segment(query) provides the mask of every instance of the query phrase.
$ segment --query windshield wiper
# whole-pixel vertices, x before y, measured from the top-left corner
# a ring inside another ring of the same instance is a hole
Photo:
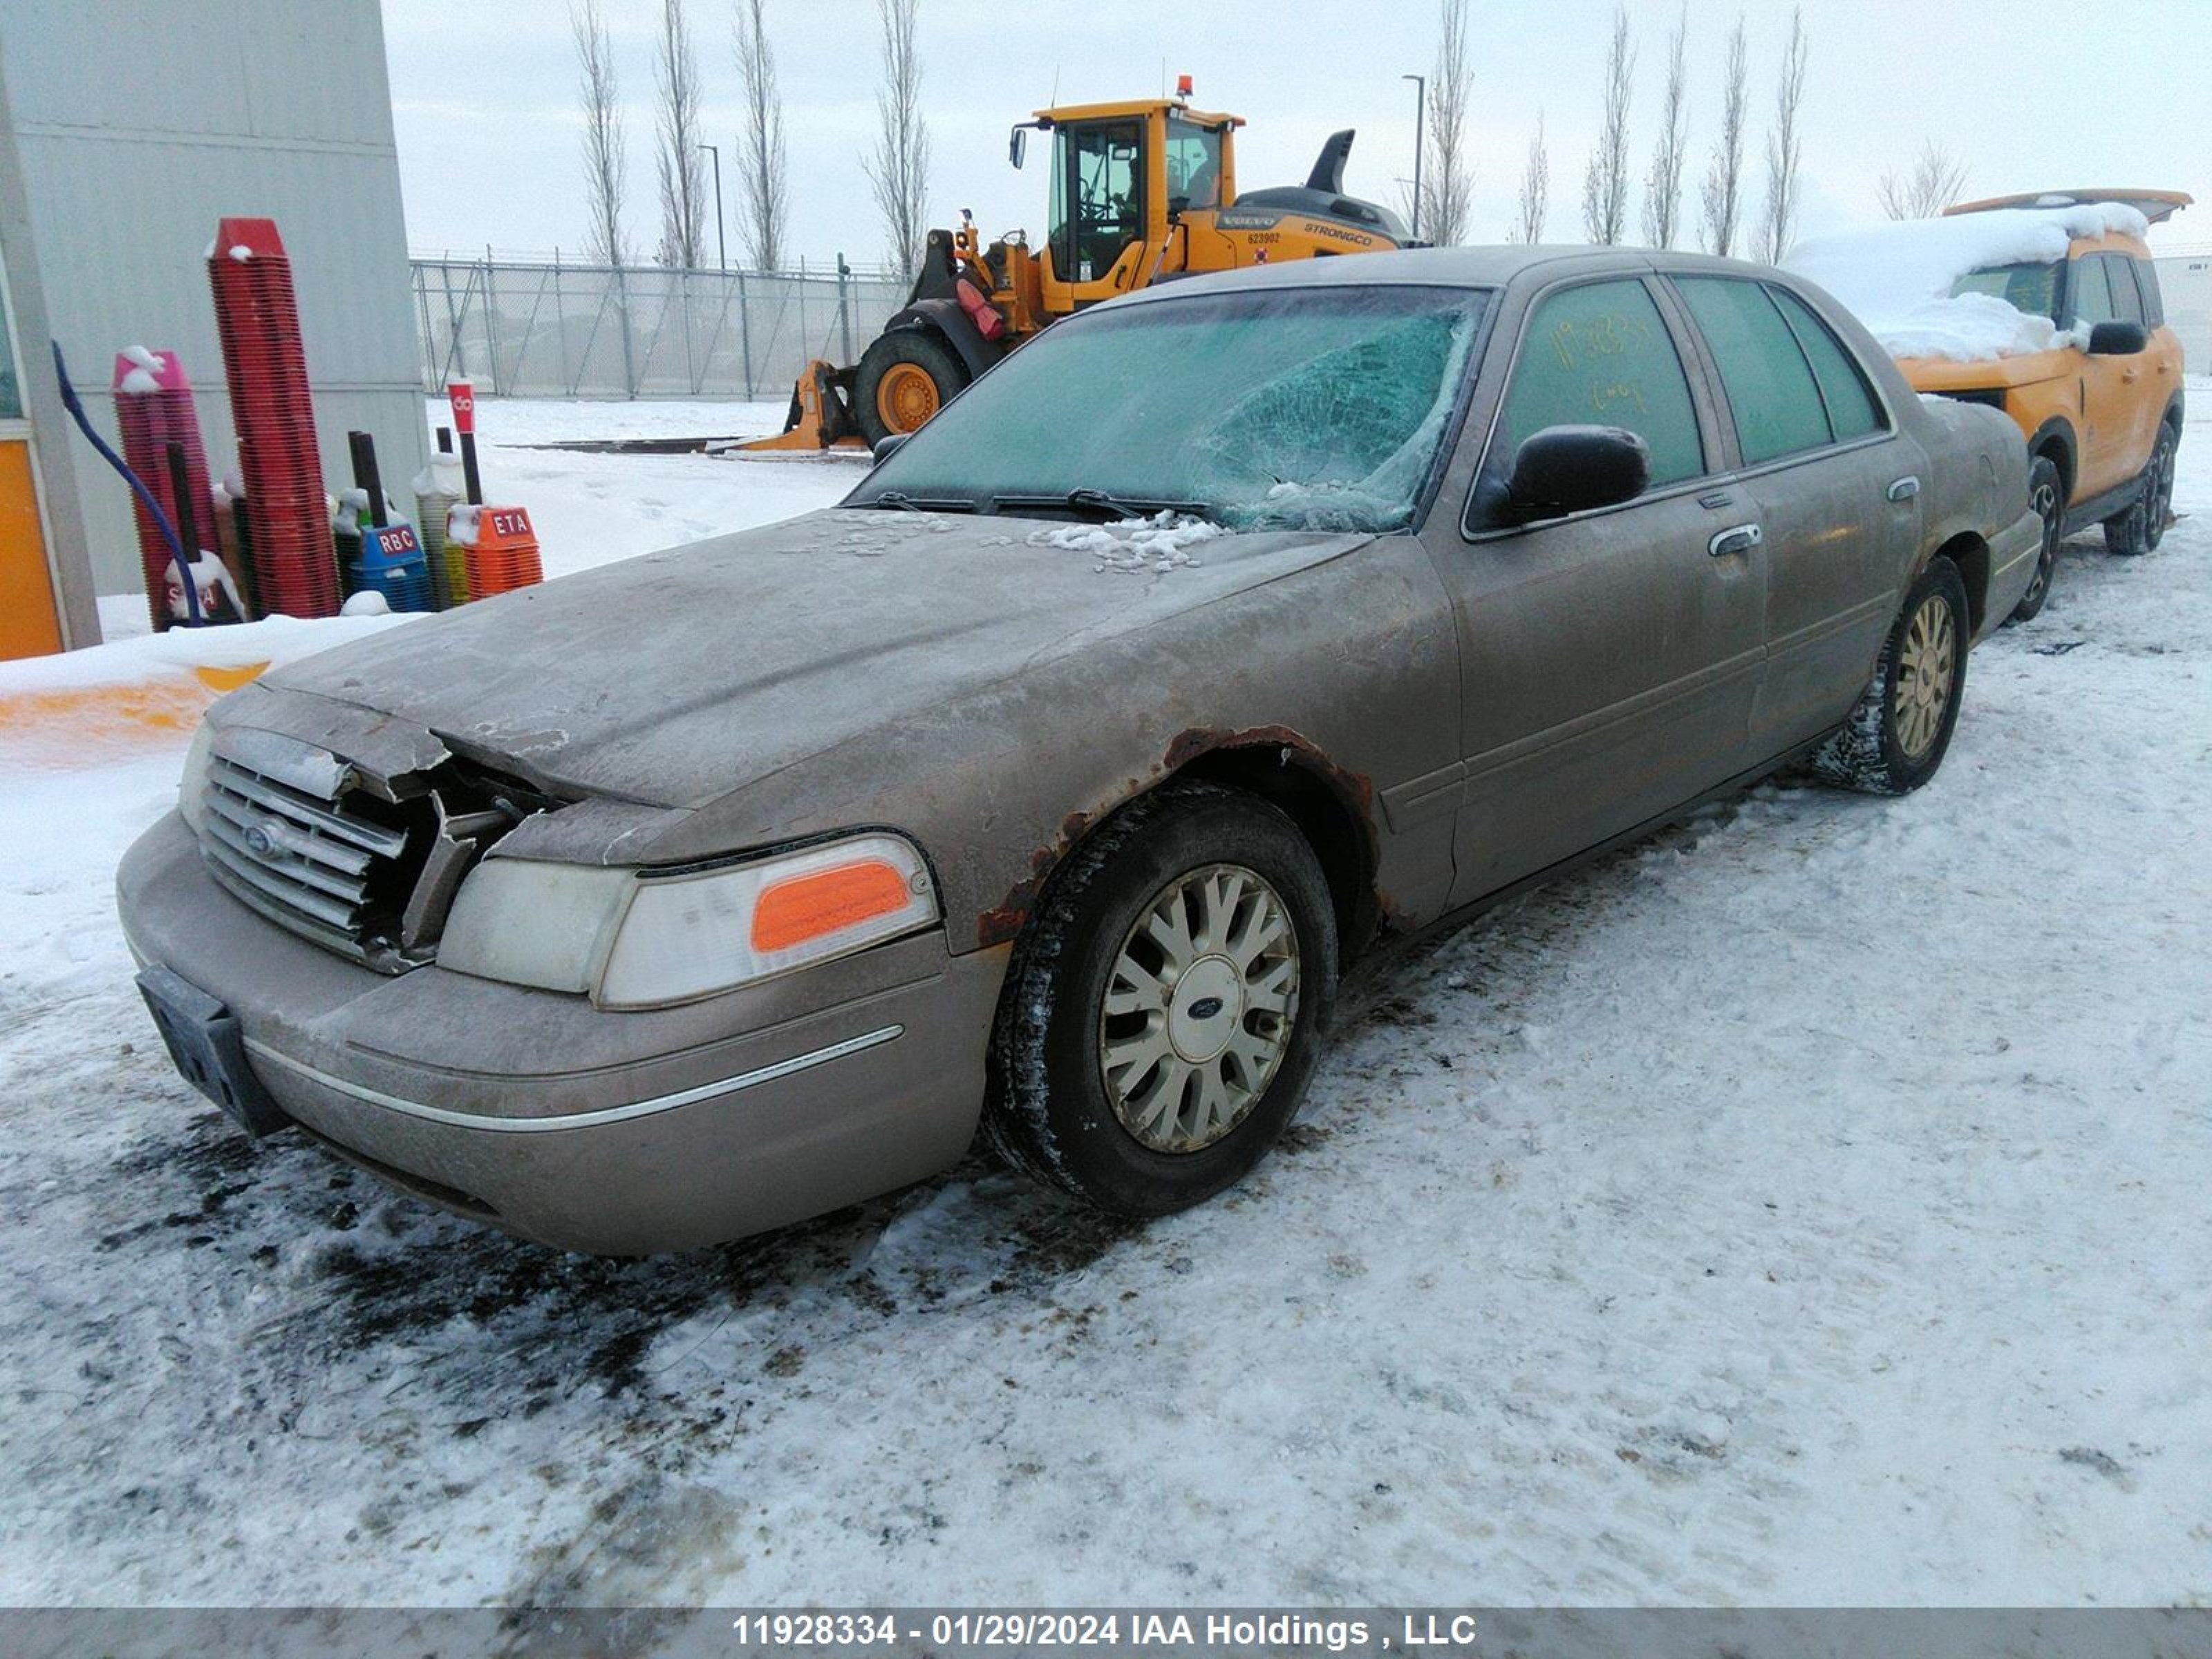
[[[915,498],[898,490],[886,490],[855,505],[864,507],[884,507],[913,512],[939,512],[973,514],[976,509],[976,503],[964,498]]]
[[[994,509],[1049,508],[1127,518],[1144,518],[1167,512],[1205,518],[1211,510],[1206,503],[1186,500],[1157,499],[1125,496],[1097,489],[1079,487],[1062,495],[1003,495],[992,498]]]

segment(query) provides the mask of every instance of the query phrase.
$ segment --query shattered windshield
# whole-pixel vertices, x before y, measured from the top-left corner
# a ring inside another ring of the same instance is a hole
[[[2027,316],[2055,317],[2058,264],[2055,262],[2028,262],[1989,266],[1969,271],[1954,280],[1950,291],[1952,298],[1971,294],[1985,295],[2004,301]]]
[[[965,393],[878,469],[850,500],[854,506],[950,501],[1007,513],[1090,501],[1176,503],[1231,529],[1389,530],[1408,524],[1448,425],[1488,292],[1430,286],[1295,289],[1206,295],[1103,310],[1055,325]]]

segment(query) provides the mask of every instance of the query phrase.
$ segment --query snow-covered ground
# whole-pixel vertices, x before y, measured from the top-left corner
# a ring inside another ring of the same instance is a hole
[[[0,1600],[35,1602],[912,1601],[937,1599],[1342,1602],[2159,1603],[2212,1600],[2212,381],[2199,380],[2172,533],[2140,562],[2069,544],[2045,613],[1975,653],[1958,738],[1936,782],[1899,803],[1767,787],[1375,975],[1358,994],[1289,1143],[1244,1188],[1200,1211],[1138,1229],[1091,1220],[984,1165],[785,1233],[684,1258],[626,1264],[558,1257],[438,1214],[299,1144],[249,1145],[173,1075],[137,999],[108,898],[113,862],[171,799],[178,747],[89,769],[0,763]],[[487,478],[533,508],[556,570],[833,499],[857,473],[842,467],[493,449]],[[486,438],[599,433],[633,410],[486,405]]]

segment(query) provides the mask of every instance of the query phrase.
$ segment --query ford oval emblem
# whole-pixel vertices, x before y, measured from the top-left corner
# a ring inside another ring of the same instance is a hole
[[[1217,1017],[1222,1011],[1224,1005],[1223,999],[1217,997],[1207,997],[1198,1000],[1192,1003],[1188,1012],[1189,1018],[1197,1021],[1206,1021]]]

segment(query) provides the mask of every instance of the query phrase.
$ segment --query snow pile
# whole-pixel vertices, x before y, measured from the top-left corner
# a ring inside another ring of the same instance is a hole
[[[460,502],[451,507],[446,534],[447,540],[468,547],[477,547],[479,538],[479,525],[481,508],[479,505]]]
[[[404,617],[305,619],[277,615],[247,624],[206,628],[177,628],[158,635],[143,635],[76,651],[0,663],[0,703],[12,697],[120,685],[201,668],[228,672],[259,664],[278,665],[328,649],[407,619]]]
[[[1034,533],[1028,538],[1030,545],[1058,548],[1091,554],[1097,559],[1097,572],[1164,573],[1180,567],[1200,565],[1201,559],[1186,550],[1227,533],[1224,527],[1202,518],[1164,510],[1154,515],[1117,520],[1109,525],[1088,526],[1067,526]]]
[[[251,247],[244,244],[238,244],[231,246],[228,251],[228,257],[234,261],[243,263],[251,261],[254,255]]]
[[[2038,352],[2075,343],[2073,331],[2058,330],[2049,318],[2027,315],[1993,295],[1951,295],[1952,285],[1970,271],[2007,264],[2063,260],[2070,241],[2114,234],[2142,236],[2148,222],[2137,210],[2118,204],[2101,203],[2046,208],[1995,210],[1899,223],[1810,240],[1796,246],[1784,262],[1786,268],[1818,283],[1850,308],[1892,356],[1976,362]]]

